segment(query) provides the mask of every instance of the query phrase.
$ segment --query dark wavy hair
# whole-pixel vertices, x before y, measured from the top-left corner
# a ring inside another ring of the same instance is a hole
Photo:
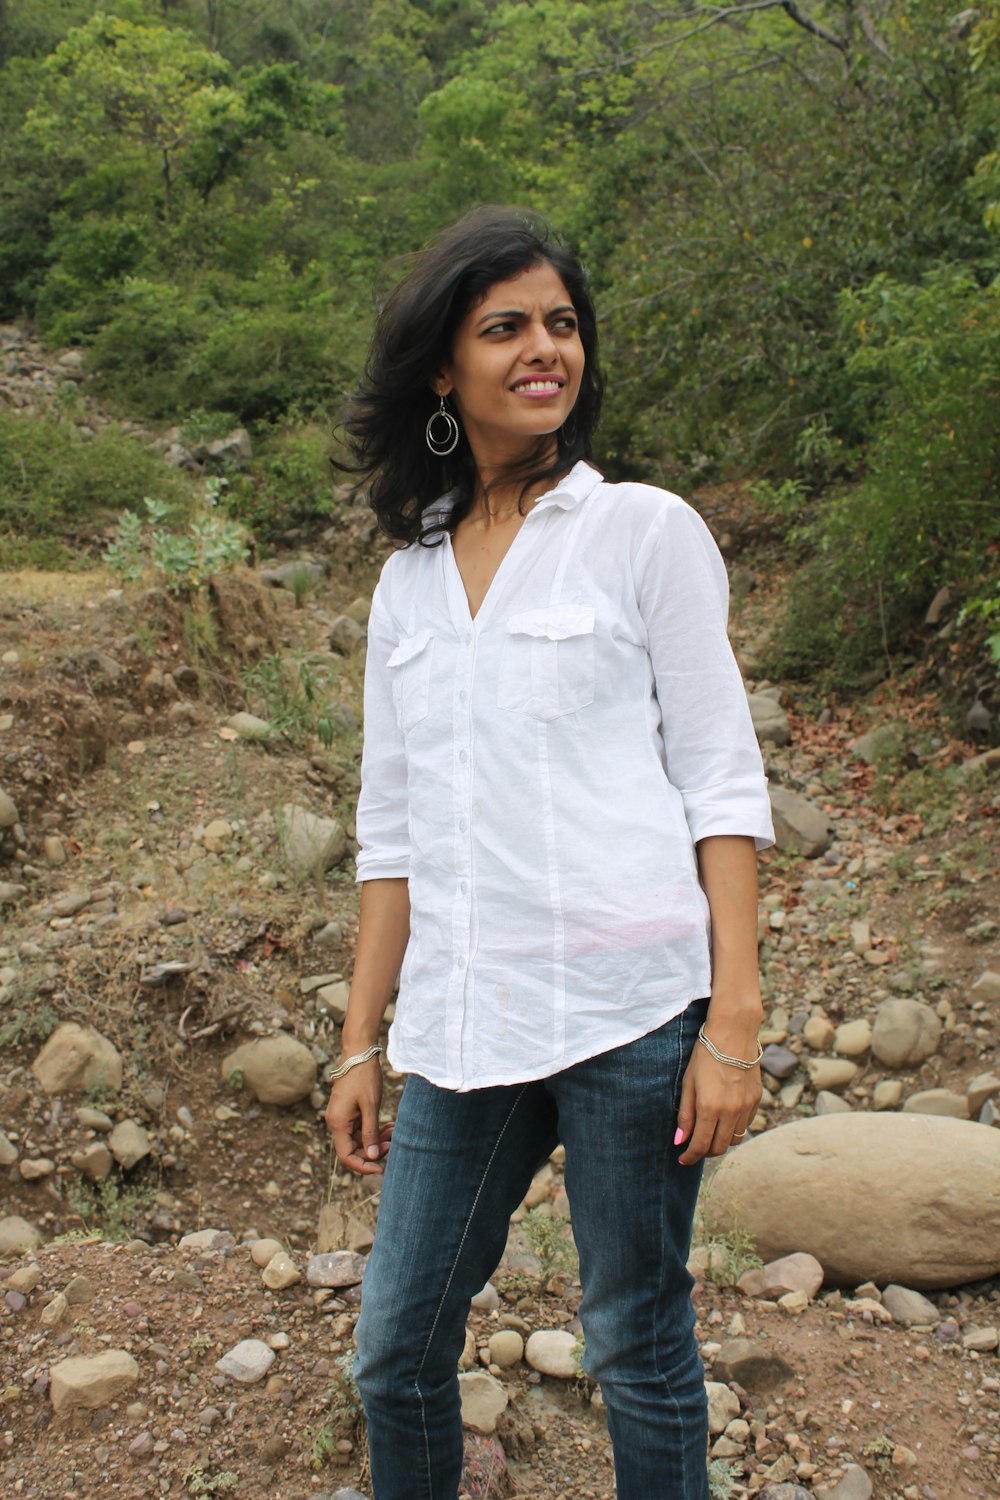
[[[556,480],[581,459],[589,456],[605,387],[598,360],[596,316],[583,267],[575,255],[557,241],[544,221],[522,210],[481,205],[441,232],[411,259],[407,272],[380,304],[364,376],[349,403],[343,425],[352,461],[336,465],[369,484],[369,501],[382,531],[399,542],[434,544],[471,509],[478,471],[463,431],[454,452],[443,458],[431,453],[424,438],[427,421],[439,404],[430,382],[449,359],[457,326],[493,285],[546,262],[557,271],[573,301],[585,360],[580,392],[572,412],[557,433],[556,458],[551,457],[551,436],[541,437],[534,451],[499,476],[499,482],[520,482],[521,505],[529,487],[541,481]],[[437,504],[445,495],[451,504],[443,510]]]

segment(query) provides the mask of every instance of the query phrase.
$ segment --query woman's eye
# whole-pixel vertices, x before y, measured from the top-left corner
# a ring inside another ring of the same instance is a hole
[[[565,317],[556,320],[554,327],[563,331],[575,332],[578,326],[576,318],[570,317]]]
[[[515,325],[510,321],[503,322],[488,326],[485,331],[489,334],[498,333],[505,333],[513,330]]]

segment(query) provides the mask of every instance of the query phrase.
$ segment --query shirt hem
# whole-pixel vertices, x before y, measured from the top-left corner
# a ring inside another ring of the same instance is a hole
[[[517,1086],[551,1077],[581,1063],[638,1040],[677,1017],[691,1004],[708,996],[710,987],[707,983],[689,997],[671,1005],[654,1017],[600,1039],[599,1044],[586,1046],[579,1052],[575,1049],[567,1050],[556,1066],[548,1065],[515,1073],[491,1072],[466,1083],[443,1070],[425,1066],[417,1059],[406,1062],[405,1047],[397,1049],[390,1030],[386,1055],[392,1071],[403,1074],[415,1074],[437,1087],[459,1093],[465,1093],[491,1087]]]

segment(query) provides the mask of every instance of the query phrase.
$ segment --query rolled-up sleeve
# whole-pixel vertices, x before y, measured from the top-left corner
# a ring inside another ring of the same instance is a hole
[[[364,689],[364,735],[361,776],[362,784],[357,813],[357,835],[360,848],[356,861],[358,883],[372,879],[409,877],[410,843],[407,797],[407,772],[403,738],[396,717],[388,659],[398,643],[398,632],[393,629],[380,582],[374,594],[369,624]]]
[[[704,520],[684,502],[673,496],[647,531],[635,563],[638,604],[646,630],[656,692],[661,711],[667,775],[681,795],[693,842],[715,835],[753,836],[758,851],[774,843],[767,782],[742,679],[727,635],[728,583],[724,562]]]

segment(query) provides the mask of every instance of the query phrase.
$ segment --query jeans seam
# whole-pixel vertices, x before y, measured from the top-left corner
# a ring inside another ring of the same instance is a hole
[[[420,1378],[440,1317],[442,1308],[447,1297],[469,1232],[469,1227],[478,1206],[487,1177],[499,1150],[506,1131],[520,1102],[528,1087],[526,1083],[519,1090],[497,1135],[492,1152],[485,1166],[464,1226],[446,1282],[434,1314],[426,1342],[414,1378],[413,1387],[419,1405],[421,1426],[424,1440],[426,1471],[428,1479],[428,1496],[433,1500],[433,1476],[429,1436],[426,1425],[426,1412],[424,1400],[420,1387]]]
[[[667,1180],[669,1173],[668,1153],[671,1148],[665,1144],[658,1179],[661,1185],[660,1202],[659,1267],[653,1328],[653,1363],[667,1399],[672,1403],[676,1411],[678,1423],[682,1422],[679,1405],[673,1392],[669,1375],[661,1366],[659,1344],[660,1326],[664,1313],[667,1255],[667,1195],[662,1186]],[[677,1056],[676,1077],[681,1078],[684,1066],[683,1025],[679,1025],[676,1032]],[[684,1495],[688,1493],[687,1457],[682,1444],[681,1458]]]

